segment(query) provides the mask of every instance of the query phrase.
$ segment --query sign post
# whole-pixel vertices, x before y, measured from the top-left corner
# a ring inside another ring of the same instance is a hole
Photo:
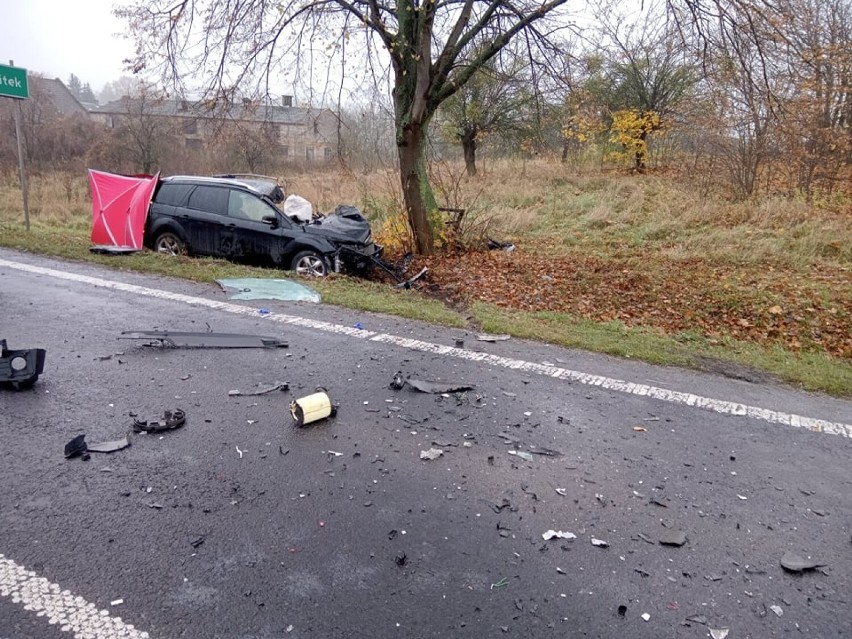
[[[11,59],[8,67],[0,64],[0,96],[21,100],[29,99],[29,90],[26,69],[13,67],[14,63]],[[30,231],[30,225],[28,205],[28,190],[24,163],[21,127],[21,102],[14,107],[14,113],[20,176],[26,230]]]

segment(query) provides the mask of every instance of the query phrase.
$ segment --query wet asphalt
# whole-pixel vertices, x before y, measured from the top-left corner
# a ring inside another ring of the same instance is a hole
[[[0,335],[13,348],[46,347],[47,369],[31,391],[0,390],[0,553],[158,638],[385,637],[706,637],[726,627],[730,637],[852,637],[852,508],[849,439],[684,406],[316,330],[34,275],[0,266]],[[767,381],[758,384],[610,359],[538,344],[475,342],[472,331],[447,329],[327,306],[267,301],[241,304],[450,345],[462,337],[469,348],[582,370],[851,423],[852,403],[803,393]],[[117,338],[122,330],[167,330],[245,332],[280,337],[290,343],[287,349],[161,349]],[[0,258],[213,299],[228,299],[218,288],[1,251]],[[186,426],[159,435],[130,434],[131,446],[117,453],[65,460],[62,447],[80,433],[92,444],[129,434],[133,417],[155,419],[173,407],[186,410]],[[68,636],[6,597],[0,597],[0,639]],[[289,402],[323,385],[339,408],[337,416],[296,430],[289,415]],[[387,387],[397,370],[415,377],[475,385],[474,391],[443,396]],[[779,559],[789,550],[826,566],[797,576],[783,571]],[[288,381],[290,390],[248,398],[228,395]],[[658,543],[673,532],[684,532],[687,543],[678,547]],[[548,529],[573,532],[574,540],[542,539]],[[432,462],[419,459],[431,447],[444,452]],[[529,452],[531,461],[508,451]]]

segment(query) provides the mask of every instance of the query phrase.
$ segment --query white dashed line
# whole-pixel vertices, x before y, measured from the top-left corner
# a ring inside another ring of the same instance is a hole
[[[676,404],[695,407],[726,415],[743,416],[771,423],[800,428],[814,432],[832,434],[852,439],[852,425],[829,421],[675,391],[576,371],[559,367],[509,358],[366,330],[275,312],[263,317],[267,320],[394,345],[407,349],[447,356],[603,388],[612,391],[652,398]],[[255,308],[83,275],[0,259],[0,265],[17,270],[129,293],[223,311],[234,314],[258,317]]]
[[[71,633],[76,639],[149,639],[149,634],[140,630],[116,617],[111,617],[107,610],[99,610],[95,605],[26,569],[0,554],[0,596],[10,599],[13,603],[21,605],[24,609],[46,619],[49,624],[56,626],[62,631]]]

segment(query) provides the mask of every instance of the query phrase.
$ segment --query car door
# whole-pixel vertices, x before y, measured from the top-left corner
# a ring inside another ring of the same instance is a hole
[[[231,189],[229,195],[227,228],[223,236],[223,247],[227,246],[233,258],[261,264],[281,265],[281,256],[287,240],[292,237],[292,232],[289,228],[290,224],[274,207],[253,193],[237,189]],[[276,220],[275,224],[270,223],[271,217]]]
[[[220,256],[219,248],[221,243],[221,237],[228,222],[228,199],[229,189],[225,187],[212,185],[198,185],[192,192],[185,207],[181,207],[179,214],[181,221],[187,233],[187,241],[192,252],[203,255]]]

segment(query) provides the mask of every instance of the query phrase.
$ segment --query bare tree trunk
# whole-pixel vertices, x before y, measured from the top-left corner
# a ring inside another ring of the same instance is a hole
[[[461,138],[467,175],[473,177],[477,175],[476,160],[476,151],[477,147],[476,136],[476,130],[466,131]]]
[[[427,175],[424,154],[425,131],[422,125],[410,124],[402,129],[402,134],[398,141],[398,150],[402,190],[415,243],[415,250],[418,254],[429,255],[435,251],[431,225],[429,221],[429,214],[437,208]]]

